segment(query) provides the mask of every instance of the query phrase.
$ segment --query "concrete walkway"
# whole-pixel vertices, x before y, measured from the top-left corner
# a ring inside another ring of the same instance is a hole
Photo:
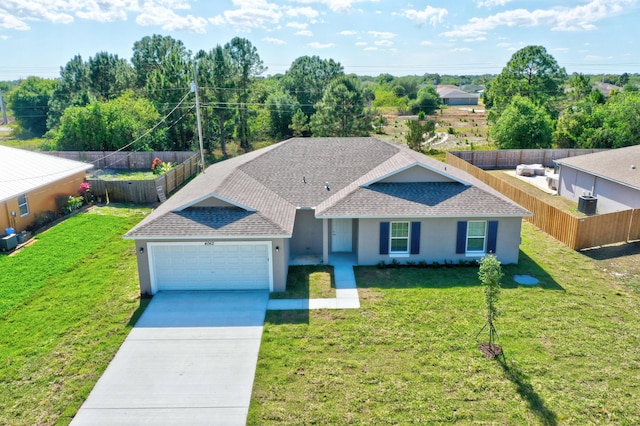
[[[333,254],[330,259],[330,263],[334,268],[334,280],[336,291],[336,298],[312,299],[270,299],[268,303],[268,310],[298,310],[321,309],[356,309],[360,307],[359,299],[353,267],[356,261],[351,254],[345,255],[337,255]]]
[[[175,424],[186,425],[215,424],[242,425],[246,423],[269,292],[235,291],[231,292],[187,292],[157,293],[137,323],[73,420],[71,425],[138,425],[142,424],[165,425]]]

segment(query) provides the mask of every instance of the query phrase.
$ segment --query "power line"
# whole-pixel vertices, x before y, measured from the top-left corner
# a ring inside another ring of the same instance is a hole
[[[90,162],[90,163],[97,164],[98,162],[110,157],[121,151],[134,144],[158,128],[163,122],[167,120],[170,115],[183,103],[185,99],[189,96],[190,92],[187,92],[175,108],[165,116],[151,128],[144,133],[133,141],[125,145],[117,150]],[[58,175],[62,173],[69,172],[77,169],[77,167],[68,169],[52,173],[35,176],[31,176],[27,178],[0,181],[0,183],[8,183],[24,181]],[[181,120],[186,113],[178,119]],[[177,123],[173,123],[170,127],[176,124]]]

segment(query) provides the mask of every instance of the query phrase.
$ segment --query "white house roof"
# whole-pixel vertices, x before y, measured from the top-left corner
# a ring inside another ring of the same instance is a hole
[[[3,146],[0,146],[0,202],[9,199],[22,195],[40,187],[45,186],[93,167],[91,164],[70,160],[35,152]]]

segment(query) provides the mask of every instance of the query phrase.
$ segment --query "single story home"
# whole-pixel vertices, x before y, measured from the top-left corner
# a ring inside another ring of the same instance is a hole
[[[35,216],[39,213],[47,211],[55,211],[57,208],[55,199],[59,196],[70,195],[77,196],[81,184],[86,176],[86,170],[93,168],[92,164],[59,158],[41,153],[8,147],[0,145],[0,234],[3,234],[6,228],[13,228],[17,234],[35,221]]]
[[[446,105],[454,106],[469,105],[471,106],[478,105],[479,101],[479,94],[465,92],[461,90],[455,86],[445,85],[438,85],[436,90],[442,102]]]
[[[135,240],[141,293],[150,295],[162,290],[267,289],[271,291],[285,291],[289,263],[306,258],[312,263],[331,264],[332,255],[349,256],[359,265],[374,265],[380,262],[435,262],[476,260],[491,251],[504,263],[517,263],[522,219],[531,213],[465,172],[407,148],[373,138],[295,138],[214,164],[176,193],[126,234],[125,238]]]
[[[558,179],[558,195],[579,202],[580,196],[591,196],[596,198],[596,208],[599,213],[609,213],[624,210],[640,208],[640,145],[604,151],[556,160]]]
[[[612,92],[619,92],[623,91],[623,87],[618,86],[608,83],[600,82],[596,84],[593,88],[601,92],[605,97],[605,98],[609,98],[610,97]]]

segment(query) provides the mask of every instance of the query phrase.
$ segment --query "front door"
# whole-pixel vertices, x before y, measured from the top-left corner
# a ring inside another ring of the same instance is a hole
[[[332,252],[352,252],[352,219],[332,219]]]

